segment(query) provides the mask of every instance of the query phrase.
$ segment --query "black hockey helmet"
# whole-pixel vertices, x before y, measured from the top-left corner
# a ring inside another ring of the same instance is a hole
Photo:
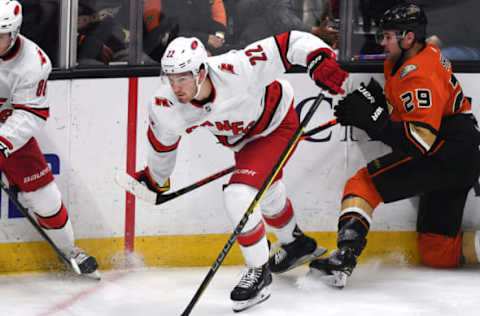
[[[418,42],[424,42],[426,37],[426,32],[427,18],[423,9],[415,4],[411,3],[404,3],[395,6],[385,11],[379,22],[380,30],[395,30],[401,32],[413,32],[415,35],[415,40]]]

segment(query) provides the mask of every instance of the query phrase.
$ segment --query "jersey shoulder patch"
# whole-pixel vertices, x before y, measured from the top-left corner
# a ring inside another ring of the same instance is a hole
[[[210,69],[214,72],[218,72],[237,76],[242,73],[241,66],[242,68],[241,59],[241,55],[238,55],[238,51],[230,51],[230,52],[220,55],[209,58],[209,65]]]
[[[400,80],[404,78],[411,73],[419,69],[419,68],[417,65],[413,64],[406,64],[408,65],[403,66],[400,71],[399,78]]]

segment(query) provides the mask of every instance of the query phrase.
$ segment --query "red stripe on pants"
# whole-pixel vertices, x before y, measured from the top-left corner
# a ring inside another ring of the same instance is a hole
[[[63,203],[59,211],[55,214],[51,216],[47,217],[43,217],[37,214],[35,214],[37,218],[38,222],[43,228],[50,229],[59,229],[64,227],[68,220],[68,213]]]
[[[276,228],[280,228],[284,226],[290,221],[293,216],[293,207],[291,203],[290,199],[287,198],[286,201],[284,208],[280,211],[281,212],[273,217],[269,217],[263,216],[266,223],[270,226]]]
[[[265,232],[265,227],[263,222],[261,221],[255,228],[245,233],[240,234],[237,239],[239,244],[242,246],[247,247],[252,245],[256,243],[264,236]]]

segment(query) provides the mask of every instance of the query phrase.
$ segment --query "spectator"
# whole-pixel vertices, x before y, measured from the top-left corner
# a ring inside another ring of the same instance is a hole
[[[480,2],[473,0],[469,0],[453,1],[449,0],[437,1],[425,1],[420,1],[424,6],[429,22],[429,27],[428,29],[430,36],[427,41],[438,46],[444,56],[452,60],[480,60],[480,39],[478,38],[479,28],[476,22],[477,13],[480,8]]]
[[[226,26],[226,13],[223,0],[198,0],[194,1],[188,0],[146,0],[144,6],[145,41],[144,46],[147,53],[154,59],[159,61],[166,45],[175,36],[197,37],[204,43],[209,54],[215,55],[220,52],[225,40]]]
[[[160,59],[164,52],[166,47],[171,40],[178,35],[178,20],[172,17],[167,17],[162,11],[162,0],[145,0],[143,8],[143,35],[144,33],[143,42],[143,48],[146,54],[159,63]]]
[[[323,39],[326,42],[333,48],[337,48],[339,39],[339,4],[338,0],[304,0],[303,7],[303,22],[308,26],[312,27],[312,33]]]
[[[375,38],[375,34],[374,29],[372,32],[372,26],[378,26],[379,21],[384,12],[395,5],[406,1],[404,0],[384,0],[380,1],[376,0],[360,0],[359,7],[363,22],[362,26],[364,33],[363,38],[364,42],[360,50],[360,54],[383,54],[383,49],[380,45],[376,43]]]
[[[24,21],[22,25],[22,34],[36,43],[44,50],[51,59],[54,66],[58,66],[59,38],[59,30],[58,26],[59,18],[59,2],[56,0],[22,0],[23,11]]]
[[[79,64],[107,64],[113,61],[127,61],[128,56],[126,53],[128,46],[130,35],[128,28],[128,0],[79,0],[78,33],[78,58]]]
[[[235,5],[234,20],[234,32],[235,36],[234,45],[241,47],[254,41],[293,30],[309,32],[323,39],[327,44],[335,46],[339,38],[330,35],[339,33],[328,29],[327,24],[319,26],[314,26],[304,23],[303,18],[303,0],[265,0],[261,1],[255,0],[238,0]]]

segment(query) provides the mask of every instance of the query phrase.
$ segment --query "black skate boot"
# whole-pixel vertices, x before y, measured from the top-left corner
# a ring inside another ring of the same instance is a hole
[[[269,285],[272,283],[272,276],[267,263],[262,266],[255,268],[246,268],[239,282],[231,292],[231,299],[233,303],[233,312],[239,312],[264,301],[270,297]]]
[[[310,273],[315,276],[320,277],[323,282],[333,287],[342,288],[346,285],[347,279],[351,274],[357,263],[357,259],[358,255],[356,254],[354,249],[345,247],[346,248],[336,249],[331,252],[329,256],[325,258],[321,258],[311,261],[310,266]]]
[[[310,270],[312,275],[320,275],[320,279],[328,285],[339,288],[343,288],[346,285],[347,279],[351,274],[357,263],[357,259],[365,247],[367,242],[366,238],[370,225],[370,221],[362,214],[354,211],[350,212],[347,211],[342,213],[339,219],[337,242],[338,249],[331,252],[328,257],[314,260],[310,263]]]
[[[75,248],[71,253],[70,263],[74,271],[78,274],[85,275],[92,278],[100,280],[100,274],[97,269],[98,269],[98,263],[94,257],[87,254],[80,248]]]
[[[288,244],[281,245],[270,258],[269,261],[270,270],[274,273],[282,273],[292,269],[326,253],[326,249],[322,247],[318,247],[315,240],[303,234],[297,226],[292,234],[297,238],[294,241]]]

